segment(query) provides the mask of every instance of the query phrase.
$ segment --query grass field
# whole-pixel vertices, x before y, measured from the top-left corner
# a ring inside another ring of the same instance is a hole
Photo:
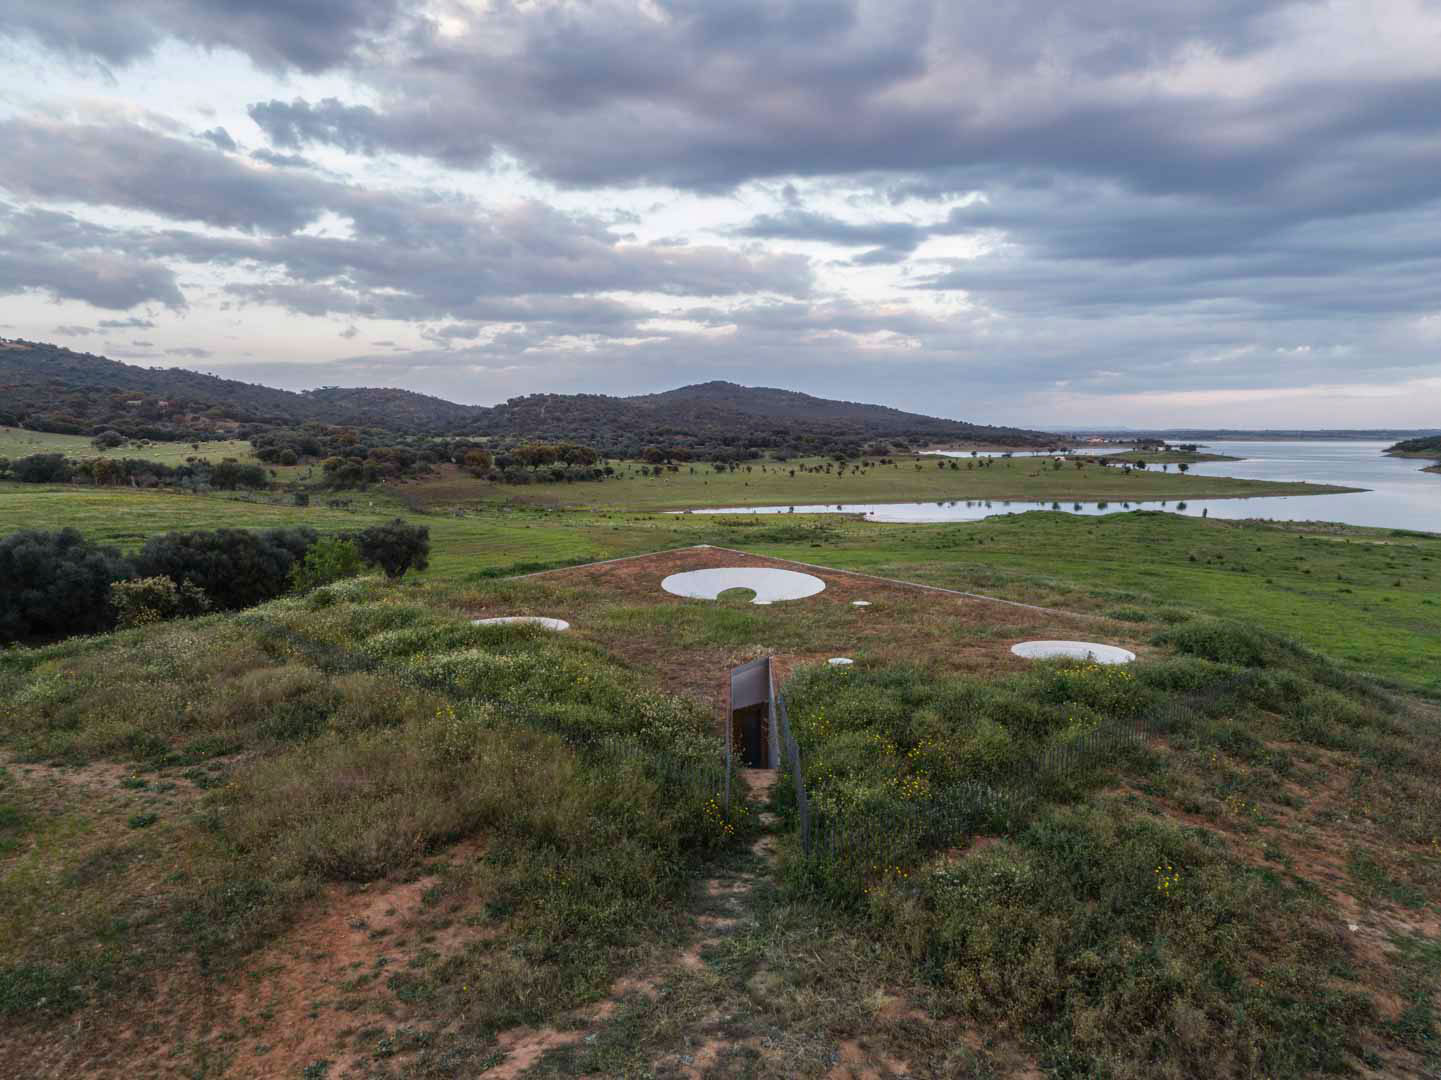
[[[130,442],[106,451],[99,451],[93,446],[89,437],[46,433],[0,426],[0,457],[13,459],[41,453],[59,453],[74,459],[88,459],[102,456],[116,458],[138,458],[177,466],[192,457],[203,457],[217,463],[225,458],[233,458],[243,463],[253,462],[252,446],[245,440],[225,440],[201,442],[197,451],[189,442],[150,442],[142,446]]]
[[[834,516],[670,515],[549,510],[524,504],[466,503],[472,509],[418,514],[408,507],[419,486],[404,486],[405,500],[382,494],[351,494],[352,510],[329,509],[319,496],[306,508],[224,497],[0,484],[0,519],[8,529],[74,527],[96,539],[133,549],[154,533],[176,529],[306,524],[323,533],[343,532],[399,515],[430,527],[434,550],[428,579],[463,582],[498,573],[601,559],[699,543],[712,543],[1083,611],[1118,612],[1141,623],[1158,623],[1182,611],[1245,616],[1347,664],[1431,693],[1441,693],[1441,539],[1346,527],[1292,527],[1141,512],[1088,518],[1042,511],[953,525],[887,525]]]
[[[801,473],[801,465],[825,464],[818,460],[753,464],[736,471],[717,472],[709,465],[685,465],[656,477],[643,473],[637,464],[622,463],[617,478],[602,483],[494,485],[446,467],[435,477],[404,485],[403,490],[422,504],[441,505],[476,503],[502,498],[539,505],[600,509],[641,510],[967,499],[1070,500],[1174,499],[1332,493],[1349,489],[1310,484],[1285,484],[1220,477],[1187,476],[1155,470],[1124,472],[1120,468],[1095,466],[1052,468],[1050,460],[1000,459],[985,468],[950,468],[944,459],[929,458],[837,474]]]
[[[824,518],[789,518],[779,526],[762,517],[729,518],[728,540],[749,550],[1080,611],[1093,611],[1153,625],[1192,612],[1241,617],[1295,638],[1349,666],[1441,696],[1441,537],[1337,527],[1318,529],[1190,518],[1155,512],[1136,512],[1091,518],[1039,511],[956,525],[900,526]]]
[[[654,587],[676,560],[735,561],[714,549],[514,581],[354,582],[249,610],[0,654],[0,1053],[23,1075],[388,1077],[653,1075],[804,1076],[1308,1077],[1323,1072],[1424,1076],[1437,1066],[1436,992],[1441,975],[1441,805],[1426,795],[1441,762],[1441,718],[1434,707],[1388,695],[1282,640],[1179,613],[1090,623],[836,576],[817,599],[767,607],[677,600]],[[892,800],[1104,717],[1124,717],[1172,694],[1240,680],[1246,692],[1219,697],[1156,740],[1077,770],[1004,828],[980,827],[898,864],[835,874],[800,857],[781,796],[769,826],[737,807],[728,821],[651,759],[700,749],[724,665],[774,650],[788,674],[818,796]],[[1017,662],[1004,648],[1016,636],[1097,632],[1143,652],[1133,678]],[[713,528],[834,562],[847,522],[726,524]],[[522,611],[571,616],[573,633],[471,626],[469,616]],[[557,737],[612,731],[638,748],[616,759]],[[841,644],[863,661],[850,676],[803,666]],[[549,531],[605,528],[607,519],[528,512]],[[1029,515],[1003,527],[1048,526],[1048,515]],[[521,707],[510,720],[477,697]]]
[[[414,514],[404,502],[384,494],[340,493],[352,509],[330,509],[324,496],[315,496],[309,507],[297,507],[280,497],[250,499],[216,494],[192,496],[160,491],[131,491],[0,483],[0,517],[5,530],[25,528],[53,529],[72,527],[99,541],[130,550],[152,535],[170,530],[309,526],[324,534],[352,531],[399,516],[429,526],[434,544],[429,577],[462,580],[504,568],[586,561],[652,550],[683,542],[697,531],[678,518],[626,517],[583,513],[566,515],[529,507],[490,508],[483,512]]]

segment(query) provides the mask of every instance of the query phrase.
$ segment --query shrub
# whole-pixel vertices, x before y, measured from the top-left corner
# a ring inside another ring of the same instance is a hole
[[[202,614],[211,607],[210,600],[202,590],[187,580],[178,585],[170,577],[157,576],[120,581],[112,584],[110,598],[117,613],[119,626],[132,627],[170,619]]]
[[[489,452],[479,449],[472,449],[464,455],[464,466],[473,476],[482,477],[488,475],[493,466],[493,457]]]
[[[211,467],[209,481],[211,486],[218,489],[229,490],[240,488],[260,489],[269,486],[269,479],[264,468],[258,465],[223,462]]]
[[[116,550],[88,543],[76,529],[53,532],[29,530],[14,533],[0,541],[0,641],[13,641],[42,636],[80,634],[106,630],[113,624],[114,613],[109,601],[111,583],[131,575],[132,567]]]
[[[390,579],[399,579],[411,568],[421,571],[427,568],[430,549],[429,530],[427,526],[411,525],[398,518],[386,524],[374,526],[361,531],[352,537],[362,559],[368,564],[380,567]]]
[[[315,531],[304,527],[261,531],[230,529],[171,533],[149,539],[135,560],[142,576],[165,576],[178,583],[188,582],[200,588],[219,609],[248,607],[280,596],[290,587],[292,569],[318,540]]]
[[[69,481],[74,470],[72,465],[63,454],[52,453],[31,455],[13,461],[10,470],[14,479],[23,483],[61,483]]]
[[[94,447],[100,450],[112,449],[121,445],[125,442],[125,437],[115,430],[104,430],[99,433],[91,440]]]
[[[292,566],[290,575],[292,588],[299,592],[306,592],[359,574],[362,568],[362,560],[355,543],[349,539],[337,537],[318,540],[307,552],[303,560]]]
[[[1169,645],[1180,653],[1218,662],[1250,667],[1265,667],[1275,662],[1281,653],[1294,653],[1297,649],[1288,641],[1254,626],[1218,619],[1195,619],[1162,632],[1153,639],[1156,644]]]

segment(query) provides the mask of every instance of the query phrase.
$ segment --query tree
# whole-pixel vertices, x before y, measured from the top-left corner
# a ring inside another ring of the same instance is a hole
[[[109,486],[118,484],[123,480],[125,471],[121,464],[109,458],[99,458],[91,463],[91,470],[96,486]]]
[[[134,573],[131,564],[114,549],[89,543],[76,529],[65,529],[55,532],[24,530],[0,539],[0,641],[17,641],[40,637],[90,633],[110,629],[115,619],[109,600],[111,584]]]
[[[11,465],[11,473],[17,481],[25,483],[60,483],[70,481],[74,468],[62,453],[32,455],[15,460]]]
[[[291,570],[317,541],[317,533],[308,527],[257,531],[230,528],[210,531],[173,532],[149,539],[134,560],[141,577],[166,576],[179,585],[187,582],[201,589],[219,609],[237,609],[261,603],[284,594],[290,586]]]
[[[469,449],[465,454],[463,460],[464,468],[477,478],[487,475],[494,466],[494,459],[492,454],[484,449]]]
[[[1179,471],[1184,474],[1189,471],[1189,464],[1182,462],[1177,465]]]
[[[103,430],[92,439],[92,445],[99,450],[112,449],[121,445],[125,442],[125,437],[115,430]]]
[[[397,518],[388,523],[370,527],[350,537],[365,563],[380,567],[390,579],[399,579],[411,568],[421,572],[427,568],[430,549],[429,528],[425,526],[407,524],[403,519]]]
[[[534,442],[516,448],[513,455],[519,463],[534,469],[553,464],[557,461],[557,448],[550,444]]]

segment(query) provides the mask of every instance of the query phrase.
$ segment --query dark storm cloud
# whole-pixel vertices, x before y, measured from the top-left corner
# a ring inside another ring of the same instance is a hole
[[[397,23],[402,6],[399,0],[126,0],[125,4],[110,0],[9,0],[0,7],[0,35],[28,38],[63,54],[121,66],[150,55],[168,37],[208,48],[232,48],[249,56],[260,66],[273,69],[296,68],[310,73],[328,69],[348,60],[374,38]]]

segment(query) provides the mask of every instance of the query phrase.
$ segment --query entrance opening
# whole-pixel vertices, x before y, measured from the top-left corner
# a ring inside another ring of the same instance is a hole
[[[741,757],[745,767],[771,769],[779,767],[779,746],[774,734],[774,692],[769,657],[764,657],[733,669],[729,678],[727,707],[730,745]]]

